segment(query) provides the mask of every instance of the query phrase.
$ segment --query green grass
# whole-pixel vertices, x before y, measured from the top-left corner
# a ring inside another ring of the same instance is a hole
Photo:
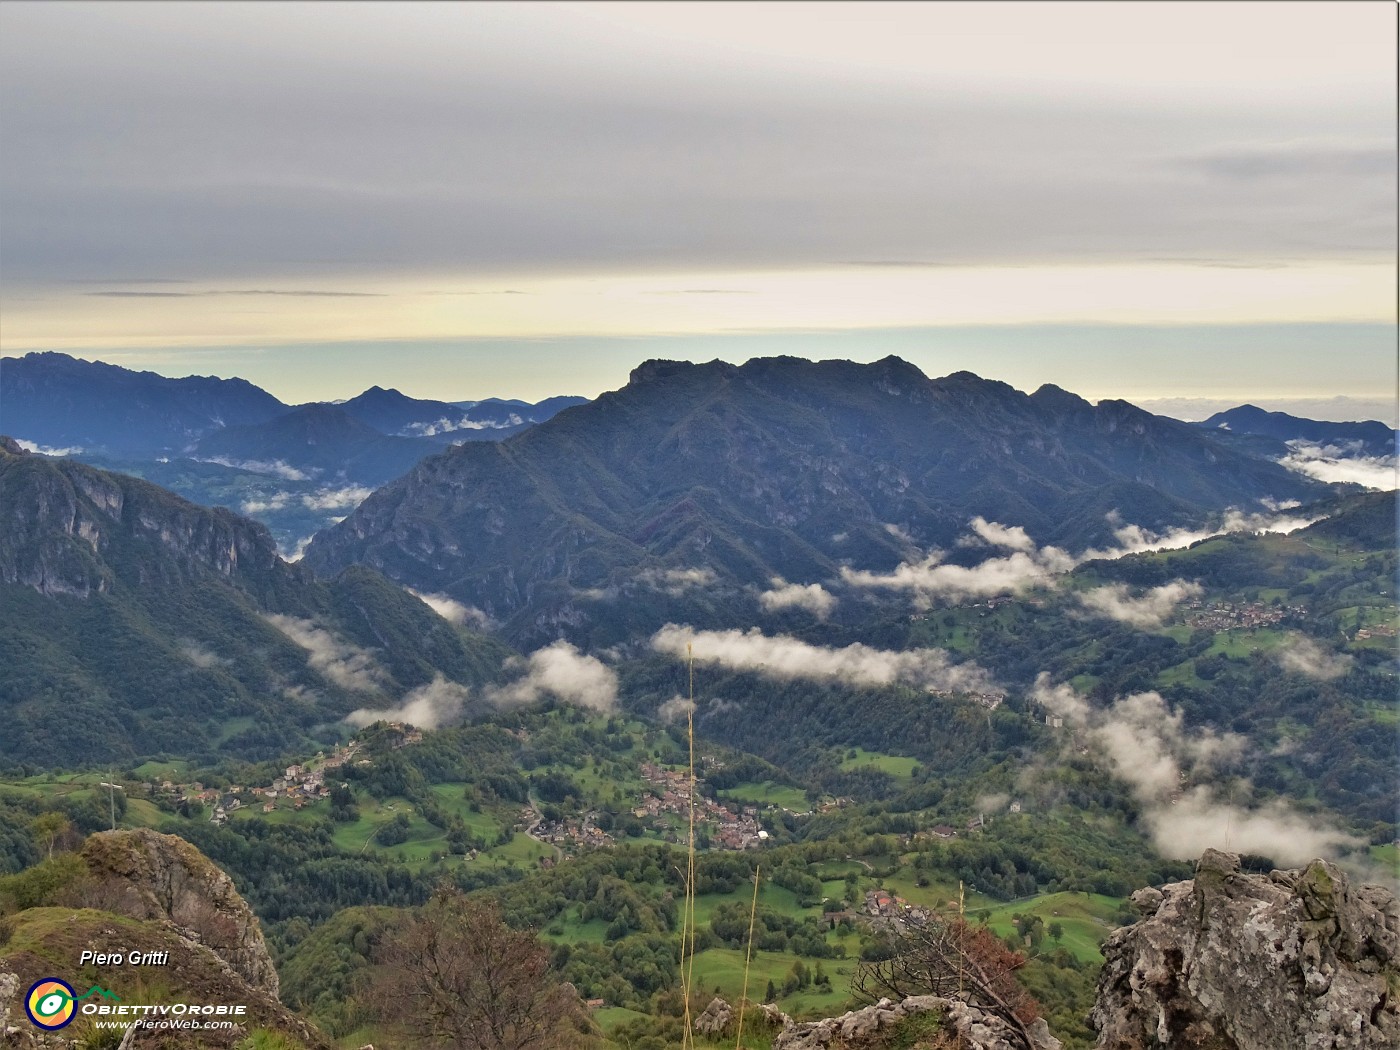
[[[132,771],[141,779],[169,780],[173,782],[180,782],[187,773],[189,765],[185,760],[177,761],[148,761],[137,767]]]
[[[602,1007],[592,1012],[591,1016],[604,1032],[608,1032],[627,1022],[651,1016],[640,1012],[620,1007]]]
[[[810,811],[805,791],[799,788],[777,784],[772,781],[766,781],[760,784],[752,782],[741,783],[732,788],[718,792],[719,797],[723,798],[774,806],[800,813]]]
[[[1370,847],[1370,856],[1400,878],[1400,848],[1392,844],[1379,845]]]
[[[713,994],[718,994],[732,1004],[738,1002],[744,987],[745,951],[741,949],[711,948],[696,954],[694,962],[694,986],[703,1001]],[[849,997],[849,974],[855,960],[820,960],[831,981],[831,991],[820,990],[812,986],[777,1001],[785,1011],[793,1015],[822,1016],[840,1012]],[[752,1003],[764,1001],[767,982],[771,980],[780,988],[799,956],[786,952],[755,951],[749,968],[748,997]],[[817,960],[801,959],[804,965],[813,971]]]
[[[903,786],[912,780],[914,769],[919,766],[918,760],[913,758],[868,751],[855,747],[855,755],[847,755],[840,764],[842,769],[849,770],[873,767],[892,776]]]
[[[1095,963],[1103,961],[1099,943],[1118,926],[1117,915],[1123,902],[1117,898],[1079,892],[1058,892],[1001,905],[991,909],[988,925],[1000,936],[1008,936],[1016,932],[1011,918],[1015,914],[1039,916],[1044,924],[1045,938],[1040,947],[1043,953],[1062,946],[1081,962]],[[1051,923],[1059,923],[1063,928],[1063,937],[1058,944],[1048,936]]]

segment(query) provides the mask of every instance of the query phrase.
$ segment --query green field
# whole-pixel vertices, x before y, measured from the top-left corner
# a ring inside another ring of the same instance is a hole
[[[901,786],[905,786],[912,780],[914,770],[920,765],[917,759],[867,751],[860,748],[852,748],[840,764],[842,769],[851,770],[872,767],[893,776]]]
[[[1123,902],[1117,898],[1079,892],[1059,892],[1013,902],[992,908],[986,923],[1000,936],[1005,937],[1017,932],[1011,918],[1016,914],[1039,916],[1044,924],[1045,938],[1039,948],[1043,952],[1062,946],[1082,962],[1101,963],[1102,955],[1099,946],[1104,938],[1120,925],[1117,917]],[[1057,923],[1064,929],[1062,938],[1058,943],[1049,936],[1051,923]]]
[[[772,781],[766,781],[760,784],[752,782],[743,783],[717,793],[722,798],[773,806],[799,813],[809,812],[810,808],[805,791],[799,788],[777,784]]]

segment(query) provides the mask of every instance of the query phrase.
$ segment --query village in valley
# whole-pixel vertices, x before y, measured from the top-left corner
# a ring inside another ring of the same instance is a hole
[[[329,798],[335,782],[334,772],[350,764],[370,765],[363,742],[358,738],[327,753],[319,752],[304,763],[288,766],[267,784],[207,787],[201,782],[178,783],[168,779],[151,786],[151,796],[191,806],[207,807],[211,824],[226,824],[236,811],[256,808],[266,815],[285,808],[296,810]],[[689,831],[692,801],[690,775],[686,770],[665,768],[648,761],[641,764],[640,775],[646,786],[630,814],[666,841],[683,841]],[[696,790],[694,796],[695,831],[704,848],[732,850],[755,849],[769,837],[759,820],[760,806],[721,802]],[[598,824],[600,813],[590,811],[549,820],[534,803],[523,806],[515,828],[565,854],[614,845],[615,837]],[[392,751],[421,742],[422,731],[408,724],[386,723],[381,730]]]

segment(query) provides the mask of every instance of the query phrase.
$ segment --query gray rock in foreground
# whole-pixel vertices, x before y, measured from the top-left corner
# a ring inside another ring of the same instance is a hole
[[[1400,1047],[1400,906],[1393,893],[1379,886],[1352,887],[1341,870],[1319,859],[1303,869],[1261,875],[1242,873],[1238,856],[1208,849],[1199,862],[1195,879],[1139,892],[1132,898],[1145,917],[1113,934],[1104,945],[1105,960],[1092,1017],[1100,1050],[1377,1050]]]
[[[943,1016],[943,1028],[959,1037],[959,1045],[968,1050],[1025,1050],[1024,1043],[1009,1025],[996,1015],[961,1000],[927,995],[910,997],[898,1002],[886,999],[838,1017],[790,1025],[772,1043],[773,1050],[871,1050],[886,1046],[893,1029],[908,1017],[935,1010]],[[1036,1050],[1060,1050],[1062,1044],[1051,1035],[1043,1020],[1038,1020],[1028,1027]]]

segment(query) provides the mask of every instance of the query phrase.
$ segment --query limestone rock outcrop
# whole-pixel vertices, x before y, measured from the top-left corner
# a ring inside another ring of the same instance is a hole
[[[703,1035],[718,1035],[724,1032],[734,1017],[733,1008],[722,998],[714,997],[703,1012],[695,1019],[694,1024],[695,1031]]]
[[[958,1038],[958,1045],[968,1050],[1026,1050],[1024,1040],[1000,1017],[963,1000],[927,995],[908,997],[898,1003],[885,998],[872,1005],[833,1018],[794,1024],[778,1035],[772,1043],[773,1050],[876,1050],[885,1046],[898,1027],[911,1017],[931,1012],[942,1014],[942,1029]],[[1038,1020],[1028,1027],[1034,1045],[1030,1050],[1061,1050],[1061,1043],[1051,1035],[1044,1021]]]
[[[1377,1050],[1400,1047],[1400,906],[1392,892],[1377,886],[1352,886],[1341,869],[1319,859],[1301,870],[1275,871],[1267,875],[1243,873],[1238,856],[1208,849],[1199,862],[1194,879],[1133,895],[1143,919],[1112,934],[1104,946],[1105,962],[1092,1015],[1100,1050]]]
[[[94,906],[137,919],[167,920],[211,950],[248,983],[276,1000],[279,989],[278,976],[256,916],[238,893],[230,877],[184,839],[144,829],[97,833],[89,837],[81,852],[94,880]]]

